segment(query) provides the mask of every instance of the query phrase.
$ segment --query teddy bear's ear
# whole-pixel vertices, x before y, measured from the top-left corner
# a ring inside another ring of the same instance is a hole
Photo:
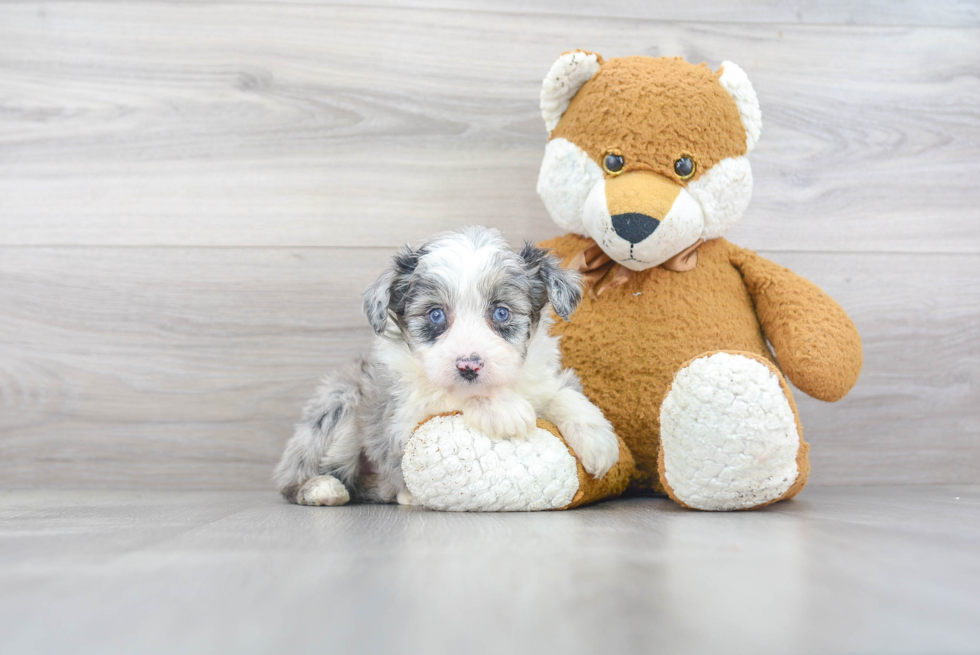
[[[599,69],[602,63],[602,57],[595,53],[577,50],[562,55],[555,61],[543,82],[540,94],[540,104],[542,115],[549,133],[554,130],[575,94]]]
[[[736,102],[746,134],[747,142],[747,151],[753,150],[761,134],[762,125],[761,112],[757,96],[747,74],[737,65],[729,61],[724,61],[717,73],[721,84]]]

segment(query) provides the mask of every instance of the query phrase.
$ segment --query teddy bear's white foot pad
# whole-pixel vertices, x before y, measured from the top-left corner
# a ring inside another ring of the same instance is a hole
[[[795,414],[774,371],[755,359],[737,354],[717,353],[693,361],[678,373],[661,407],[661,440],[664,474],[675,498],[691,508],[720,511],[751,508],[777,500],[787,492],[798,477],[797,457],[800,441]]]
[[[565,444],[545,429],[540,428],[530,431],[524,439],[492,440],[482,433],[466,426],[460,414],[432,417],[420,426],[406,442],[402,468],[406,484],[417,503],[431,509],[446,511],[528,511],[558,509],[569,505],[579,488],[577,463]]]

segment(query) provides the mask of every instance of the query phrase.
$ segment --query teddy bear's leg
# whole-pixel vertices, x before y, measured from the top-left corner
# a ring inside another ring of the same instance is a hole
[[[414,502],[427,508],[445,511],[524,511],[566,509],[621,494],[625,490],[633,470],[633,458],[620,438],[620,459],[600,481],[586,473],[581,463],[554,425],[539,419],[536,427],[522,439],[491,439],[480,431],[467,425],[461,414],[434,416],[420,425],[406,442],[402,465],[404,479]]]
[[[754,508],[794,496],[805,484],[809,468],[807,456],[808,446],[802,439],[802,431],[789,387],[779,370],[763,357],[751,353],[717,352],[703,355],[687,363],[678,371],[661,406],[661,438],[658,462],[661,482],[672,499],[689,508],[720,511]]]

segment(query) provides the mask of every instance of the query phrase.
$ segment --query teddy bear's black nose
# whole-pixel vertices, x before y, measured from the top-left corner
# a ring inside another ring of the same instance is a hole
[[[641,242],[648,237],[658,228],[660,221],[642,213],[629,212],[615,215],[611,217],[613,226],[616,233],[622,238],[633,244]]]

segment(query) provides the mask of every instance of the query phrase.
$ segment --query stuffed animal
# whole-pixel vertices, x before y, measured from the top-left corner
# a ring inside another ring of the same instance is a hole
[[[633,458],[620,437],[620,459],[601,480],[588,474],[553,424],[539,418],[536,429],[520,440],[492,440],[480,432],[466,426],[459,414],[434,416],[422,423],[406,442],[402,465],[404,479],[416,502],[430,509],[446,511],[527,511],[568,509],[622,494],[626,489],[634,470]]]
[[[755,92],[742,68],[725,61],[717,71],[676,58],[629,57],[605,61],[597,54],[578,51],[559,56],[544,82],[540,105],[550,134],[537,189],[554,221],[570,233],[546,243],[587,277],[588,294],[569,324],[557,324],[565,365],[577,369],[587,396],[600,407],[629,447],[637,465],[631,492],[665,492],[683,506],[707,510],[750,509],[794,496],[806,484],[809,453],[787,378],[800,390],[823,401],[838,401],[855,385],[863,362],[860,335],[842,308],[819,288],[794,273],[721,238],[743,216],[751,196],[752,174],[746,157],[761,137],[761,113]]]
[[[862,342],[851,320],[835,301],[800,276],[722,238],[744,214],[751,196],[752,176],[747,157],[761,134],[761,113],[756,95],[743,69],[727,61],[716,71],[675,58],[629,57],[605,61],[597,54],[575,50],[559,57],[543,82],[541,111],[549,134],[537,188],[551,217],[569,234],[544,243],[584,276],[588,293],[569,322],[556,322],[565,365],[576,369],[587,396],[601,408],[626,445],[609,481],[589,481],[585,475],[572,476],[570,463],[549,469],[533,446],[493,444],[437,418],[424,423],[407,443],[403,470],[410,489],[421,504],[442,509],[558,509],[597,499],[623,493],[666,493],[682,506],[704,510],[750,509],[793,497],[807,483],[808,449],[788,382],[817,399],[836,402],[855,385],[862,365]],[[506,456],[480,459],[499,446]],[[555,442],[554,431],[538,436]]]

